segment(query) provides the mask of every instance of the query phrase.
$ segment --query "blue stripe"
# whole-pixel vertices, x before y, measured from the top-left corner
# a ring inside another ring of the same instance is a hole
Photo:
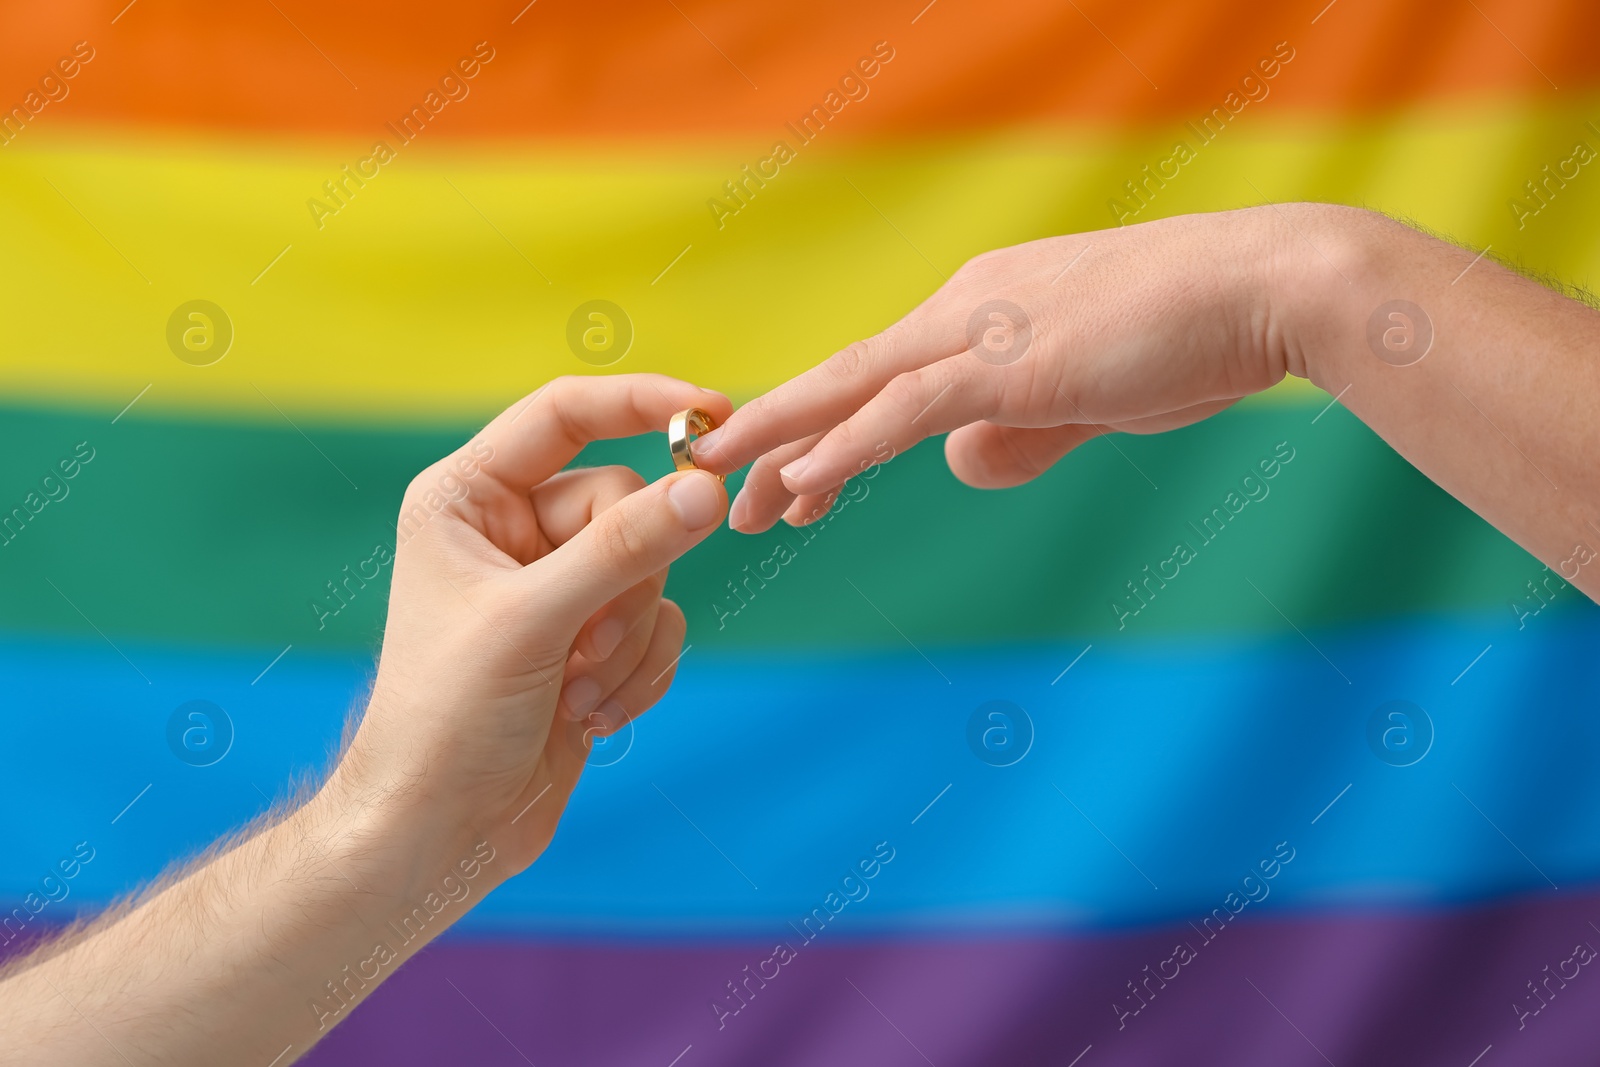
[[[588,771],[553,848],[530,872],[501,888],[466,921],[467,931],[682,936],[771,933],[815,907],[880,840],[896,850],[841,931],[1096,928],[1198,916],[1218,904],[1282,840],[1296,852],[1257,908],[1437,904],[1600,881],[1600,725],[1591,714],[1600,686],[1587,661],[1600,636],[1599,611],[1541,615],[1518,633],[1498,615],[1266,640],[1141,642],[1136,648],[1094,648],[1062,675],[1083,646],[912,651],[897,656],[686,657],[674,693],[642,721],[626,758]],[[84,839],[97,850],[63,906],[104,901],[262,810],[291,777],[320,765],[367,680],[364,661],[288,654],[257,683],[251,682],[276,653],[199,655],[149,648],[10,644],[0,651],[0,678],[12,709],[0,806],[7,827],[0,895],[17,898]],[[164,730],[173,708],[199,698],[225,707],[237,729],[232,751],[212,767],[185,766],[169,750]],[[1037,735],[1027,756],[1011,767],[987,766],[968,748],[968,720],[982,703],[1007,700],[1027,710]],[[1437,735],[1423,760],[1404,768],[1381,761],[1369,746],[1367,724],[1375,708],[1397,698],[1427,710]]]

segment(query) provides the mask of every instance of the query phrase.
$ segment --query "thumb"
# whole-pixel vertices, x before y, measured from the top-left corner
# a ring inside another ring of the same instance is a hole
[[[536,599],[549,621],[576,631],[587,619],[615,597],[662,570],[717,529],[729,506],[725,489],[717,477],[702,471],[678,471],[621,499],[603,511],[567,542],[523,570],[522,580],[537,586]]]

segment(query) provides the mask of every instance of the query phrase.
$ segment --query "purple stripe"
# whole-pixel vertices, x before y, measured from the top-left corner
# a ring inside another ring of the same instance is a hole
[[[1551,977],[1549,1003],[1520,1026],[1512,1003],[1533,1004],[1526,983],[1560,967],[1580,941],[1600,946],[1600,895],[1561,893],[1466,911],[1331,915],[1234,921],[1209,943],[1188,926],[1097,936],[827,943],[827,932],[805,946],[719,1030],[710,1001],[772,952],[768,946],[444,942],[409,963],[303,1062],[314,1064],[646,1065],[688,1067],[761,1064],[1046,1064],[1065,1067],[1087,1048],[1077,1067],[1162,1064],[1295,1065],[1469,1067],[1491,1044],[1478,1066],[1594,1064],[1600,1044],[1600,964],[1582,967],[1564,989]],[[1129,1006],[1127,983],[1157,969],[1182,940],[1196,955],[1144,1006],[1119,1024],[1116,1002]]]

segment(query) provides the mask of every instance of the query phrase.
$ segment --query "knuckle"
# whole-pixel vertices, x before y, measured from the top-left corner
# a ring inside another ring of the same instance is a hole
[[[572,421],[571,415],[584,379],[571,375],[562,375],[550,381],[539,396],[545,417],[555,419],[562,427],[569,427]]]
[[[880,400],[888,414],[909,421],[915,417],[927,402],[925,395],[929,390],[928,376],[919,370],[903,373],[895,377],[880,393]]]
[[[831,431],[825,440],[829,450],[838,449],[848,453],[857,450],[863,436],[860,417],[845,421]],[[881,394],[875,402],[881,410],[891,405],[885,394]]]
[[[735,413],[736,417],[727,433],[731,433],[739,429],[743,422],[747,420],[759,422],[769,415],[776,407],[770,394],[764,394],[750,400],[739,406]]]
[[[894,358],[903,350],[911,347],[918,330],[925,324],[927,312],[920,306],[896,321],[869,340],[876,359],[881,361]]]
[[[633,517],[618,514],[609,521],[599,525],[596,532],[598,551],[603,559],[615,566],[625,566],[647,554],[649,547],[649,540],[643,527]]]
[[[402,510],[407,510],[410,506],[423,503],[430,493],[435,493],[443,461],[438,461],[419,471],[409,482],[402,496]]]
[[[719,441],[713,453],[721,459],[739,455],[742,459],[747,446],[761,437],[760,427],[767,426],[781,410],[782,402],[771,393],[751,399],[737,408],[729,421],[725,422],[719,434]],[[784,386],[778,386],[779,391],[787,392]]]
[[[781,491],[782,485],[779,472],[783,466],[807,452],[815,443],[811,436],[798,441],[789,443],[763,455],[753,464],[746,476],[746,485],[753,485],[755,491],[763,492],[776,488]]]
[[[952,281],[958,279],[967,283],[984,280],[995,275],[1005,259],[1006,249],[985,251],[969,259],[955,272]]]
[[[535,392],[530,402],[539,406],[540,414],[547,415],[562,410],[574,387],[575,376],[561,375],[552,379]]]
[[[850,381],[870,371],[875,351],[872,339],[854,342],[828,359],[827,366],[830,374],[838,381]]]

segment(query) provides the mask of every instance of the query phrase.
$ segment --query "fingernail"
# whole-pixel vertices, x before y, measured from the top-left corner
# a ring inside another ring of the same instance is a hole
[[[690,447],[691,456],[697,459],[702,458],[714,451],[719,440],[719,436],[722,432],[721,428],[717,428],[704,435],[697,438],[691,442]]]
[[[728,521],[730,528],[739,529],[747,517],[751,506],[746,491],[741,489],[735,498],[731,506]]]
[[[603,660],[609,657],[616,649],[627,632],[627,626],[619,619],[611,618],[603,621],[597,625],[592,634],[592,642],[597,658]]]
[[[581,721],[600,699],[601,691],[599,683],[590,677],[581,677],[569,683],[566,688],[564,698],[569,718],[575,721]]]
[[[619,729],[628,722],[628,713],[619,702],[613,699],[607,699],[591,717],[591,720],[600,719],[603,724],[603,728],[610,730]]]
[[[780,475],[786,482],[798,478],[805,472],[811,461],[811,456],[809,452],[780,469]]]
[[[712,475],[703,473],[690,473],[674,481],[668,489],[668,498],[680,520],[688,530],[698,530],[716,522],[720,516],[722,507],[721,492]]]

